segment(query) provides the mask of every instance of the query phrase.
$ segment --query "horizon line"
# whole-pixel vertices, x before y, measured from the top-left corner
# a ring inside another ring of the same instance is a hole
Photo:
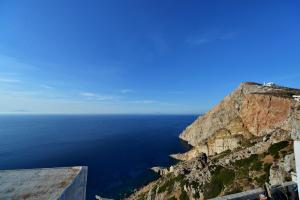
[[[198,113],[41,113],[21,112],[20,113],[14,112],[0,112],[0,116],[3,115],[202,115],[206,112]]]

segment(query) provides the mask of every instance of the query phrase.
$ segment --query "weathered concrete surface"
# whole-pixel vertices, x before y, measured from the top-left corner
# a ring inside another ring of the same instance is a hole
[[[87,175],[87,167],[64,167],[60,168],[51,168],[29,169],[7,170],[0,170],[0,200],[39,200],[43,199],[52,200],[85,200],[86,187]]]

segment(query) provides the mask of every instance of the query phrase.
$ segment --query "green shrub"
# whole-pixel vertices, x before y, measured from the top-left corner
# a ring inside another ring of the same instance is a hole
[[[255,161],[257,162],[253,162],[251,166],[251,170],[258,171],[262,169],[262,165],[263,163],[259,161]]]
[[[193,182],[189,185],[193,185],[191,186],[196,189],[197,188],[199,187],[199,183],[196,181],[191,181]]]
[[[283,150],[282,152],[281,150],[281,153],[282,157],[283,157],[288,154],[288,152]]]
[[[250,140],[247,140],[245,139],[241,141],[240,144],[242,147],[249,147],[255,145],[253,144],[252,144]]]
[[[169,200],[178,200],[174,197],[176,196],[173,196],[168,199]]]
[[[200,194],[199,191],[196,191],[194,195],[194,198],[199,199],[200,198]]]
[[[263,186],[266,181],[267,183],[270,175],[270,168],[272,164],[266,163],[262,166],[260,166],[261,168],[262,170],[263,168],[264,174],[258,177],[256,177],[253,179],[257,182],[259,186]]]
[[[204,190],[205,192],[204,193],[205,199],[208,199],[213,198],[219,195],[221,192],[223,188],[223,186],[222,182],[216,179],[212,179],[211,182],[205,185]]]
[[[183,178],[186,177],[182,174],[181,174],[177,176],[176,177],[172,176],[164,182],[165,183],[161,185],[158,190],[158,193],[162,193],[163,192],[168,191],[168,193],[172,192],[174,184],[176,183],[174,182],[179,182],[182,187],[186,182],[187,181]]]
[[[225,169],[226,170],[222,170],[219,175],[219,177],[222,181],[223,179],[223,184],[226,186],[231,184],[232,183],[233,183],[235,176],[235,174],[233,170]]]
[[[279,159],[280,157],[278,151],[274,156],[275,159]]]
[[[174,183],[173,181],[169,179],[170,180],[166,180],[164,183],[164,184],[161,185],[158,190],[158,193],[162,193],[166,191],[167,189],[168,191],[173,189]]]
[[[189,200],[189,199],[188,195],[186,191],[182,190],[179,198],[181,200]]]
[[[174,182],[178,182],[181,184],[179,185],[184,185],[186,183],[185,176],[182,174],[180,174],[174,178]]]
[[[258,186],[263,186],[265,182],[268,182],[268,178],[267,174],[264,174],[258,177],[253,178],[255,179],[255,181],[260,185]]]
[[[232,153],[232,150],[228,149],[225,151],[221,152],[219,158],[222,158]]]
[[[236,173],[238,177],[243,178],[248,178],[249,176],[249,168],[245,166],[243,167],[238,167]]]
[[[258,171],[262,169],[262,162],[260,160],[258,155],[257,154],[253,154],[249,157],[244,159],[238,160],[235,163],[236,170],[237,172],[237,176],[241,178],[245,178],[249,177],[249,171],[250,169],[254,171]]]
[[[285,181],[290,182],[288,181],[292,181],[292,177],[290,176],[286,176],[285,179]]]
[[[152,188],[151,199],[154,199],[156,194],[157,186],[159,185],[155,184]]]
[[[275,156],[274,155],[278,154],[279,151],[284,148],[288,146],[289,145],[289,141],[282,141],[271,145],[268,149],[268,151],[271,155]]]
[[[213,178],[215,178],[221,181],[225,186],[232,183],[235,177],[235,175],[234,170],[228,169],[221,166],[217,166],[213,174]]]
[[[235,178],[235,175],[234,170],[228,169],[221,166],[217,166],[215,170],[212,174],[211,182],[206,184],[205,184],[204,188],[205,194],[204,194],[206,199],[213,198],[219,195],[221,192],[225,187],[226,186],[232,184]]]
[[[246,167],[244,166],[248,167],[249,165],[250,164],[254,162],[257,162],[258,160],[258,156],[257,154],[253,154],[249,157],[244,159],[238,160],[235,162],[236,166],[239,167]]]
[[[267,163],[265,163],[264,166],[264,172],[266,173],[267,177],[268,178],[270,174],[270,169],[272,165],[273,164]]]

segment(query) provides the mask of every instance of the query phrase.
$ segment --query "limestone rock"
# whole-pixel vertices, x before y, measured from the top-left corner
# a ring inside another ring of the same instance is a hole
[[[270,179],[269,181],[271,185],[274,185],[281,184],[285,181],[285,177],[284,168],[282,165],[275,163],[271,166],[270,171],[270,175],[269,179]]]
[[[281,184],[286,181],[287,177],[291,178],[291,172],[295,172],[295,160],[294,153],[291,154],[287,155],[282,159],[274,163],[273,164],[270,169],[270,184],[272,185]]]
[[[112,199],[104,198],[98,195],[95,195],[95,199],[98,200],[114,200]]]
[[[283,163],[285,172],[288,172],[286,173],[293,171],[295,172],[296,170],[295,161],[295,157],[293,152],[292,154],[286,155],[284,159],[284,162]]]
[[[151,170],[161,175],[165,175],[169,173],[169,170],[166,168],[155,166],[157,167],[152,167]]]
[[[240,146],[241,141],[249,139],[254,136],[265,136],[273,130],[280,128],[292,133],[297,136],[300,132],[300,108],[299,103],[291,96],[300,94],[300,90],[276,86],[270,87],[255,83],[242,83],[237,89],[227,96],[220,103],[210,110],[204,115],[199,117],[180,134],[180,138],[187,141],[194,147],[190,153],[175,155],[171,156],[180,160],[187,160],[197,156],[198,152],[203,152],[212,155],[228,150],[234,149]]]

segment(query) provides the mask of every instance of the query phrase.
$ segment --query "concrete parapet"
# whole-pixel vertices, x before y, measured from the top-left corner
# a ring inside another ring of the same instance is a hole
[[[85,200],[86,193],[87,175],[87,167],[78,167],[70,167],[50,168],[28,169],[6,170],[0,170],[0,200],[12,200],[16,199],[37,200],[45,199],[50,200]]]
[[[266,194],[266,193],[265,189],[261,188],[256,189],[238,193],[229,195],[218,197],[209,200],[258,200],[259,198],[259,194]],[[273,192],[276,190],[274,189],[279,189],[285,192],[289,198],[289,199],[293,199],[297,200],[298,199],[297,184],[294,182],[288,182],[276,187],[272,187],[271,192]]]

